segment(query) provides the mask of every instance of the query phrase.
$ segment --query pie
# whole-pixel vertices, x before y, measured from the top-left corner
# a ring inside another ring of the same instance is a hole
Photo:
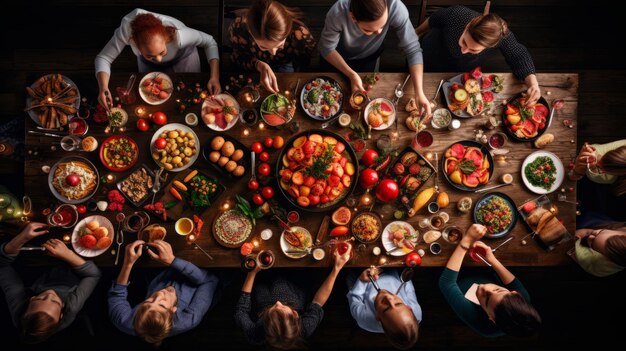
[[[249,219],[236,210],[231,210],[221,214],[216,220],[214,226],[214,234],[217,240],[223,245],[230,247],[236,247],[240,245],[248,238],[251,233],[252,228],[252,224]]]

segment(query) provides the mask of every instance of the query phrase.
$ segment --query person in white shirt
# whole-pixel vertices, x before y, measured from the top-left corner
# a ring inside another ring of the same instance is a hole
[[[180,21],[172,17],[137,8],[123,18],[120,27],[116,29],[113,36],[95,59],[95,67],[99,88],[98,100],[107,110],[112,104],[111,94],[108,87],[111,70],[111,64],[128,44],[137,56],[139,72],[163,71],[180,72],[200,72],[201,68],[199,55],[196,47],[204,48],[211,70],[211,77],[207,86],[210,94],[217,94],[221,92],[221,88],[219,80],[219,54],[217,42],[208,34],[188,27]]]

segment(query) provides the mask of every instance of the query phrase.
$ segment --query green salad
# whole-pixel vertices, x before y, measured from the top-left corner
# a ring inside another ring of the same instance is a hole
[[[266,114],[279,113],[286,110],[290,106],[290,102],[288,98],[282,95],[278,94],[272,94],[267,97],[263,102],[261,106],[261,112]]]
[[[540,187],[548,191],[549,191],[556,181],[556,168],[552,158],[545,156],[540,156],[524,167],[524,173],[528,182],[534,186]]]

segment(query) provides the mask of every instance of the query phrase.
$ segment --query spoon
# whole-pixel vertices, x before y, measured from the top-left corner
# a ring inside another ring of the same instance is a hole
[[[513,237],[509,237],[509,238],[500,244],[496,247],[492,249],[492,252],[495,253],[498,248],[499,248],[513,239]]]
[[[249,181],[249,183],[253,181],[256,181],[255,168],[255,152],[251,152],[251,177]]]
[[[400,276],[401,283],[395,294],[396,296],[407,282],[411,280],[414,274],[414,270],[413,267],[406,267],[402,272]]]
[[[326,122],[324,122],[321,126],[322,129],[324,129],[331,125],[332,124],[338,119],[338,116],[332,118]]]

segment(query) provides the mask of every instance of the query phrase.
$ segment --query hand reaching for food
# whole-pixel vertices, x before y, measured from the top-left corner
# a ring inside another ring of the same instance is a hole
[[[101,105],[105,108],[105,110],[109,111],[111,106],[113,105],[112,102],[111,94],[108,88],[108,87],[101,89],[98,96],[98,100]]]
[[[175,258],[170,244],[162,240],[156,240],[156,241],[146,244],[154,249],[147,252],[151,258],[168,266],[172,263]],[[157,253],[155,255],[154,251],[155,249]]]
[[[143,251],[142,252],[143,245],[146,243],[142,240],[137,240],[132,243],[126,246],[124,260],[124,264],[125,266],[129,265],[133,265],[141,255]]]
[[[276,77],[273,71],[270,66],[266,63],[262,61],[258,61],[256,65],[257,68],[260,73],[260,80],[262,84],[266,89],[272,93],[276,93],[279,91]]]
[[[29,241],[36,237],[49,233],[49,227],[47,224],[36,222],[30,222],[22,230],[19,235],[24,237],[25,240]]]

